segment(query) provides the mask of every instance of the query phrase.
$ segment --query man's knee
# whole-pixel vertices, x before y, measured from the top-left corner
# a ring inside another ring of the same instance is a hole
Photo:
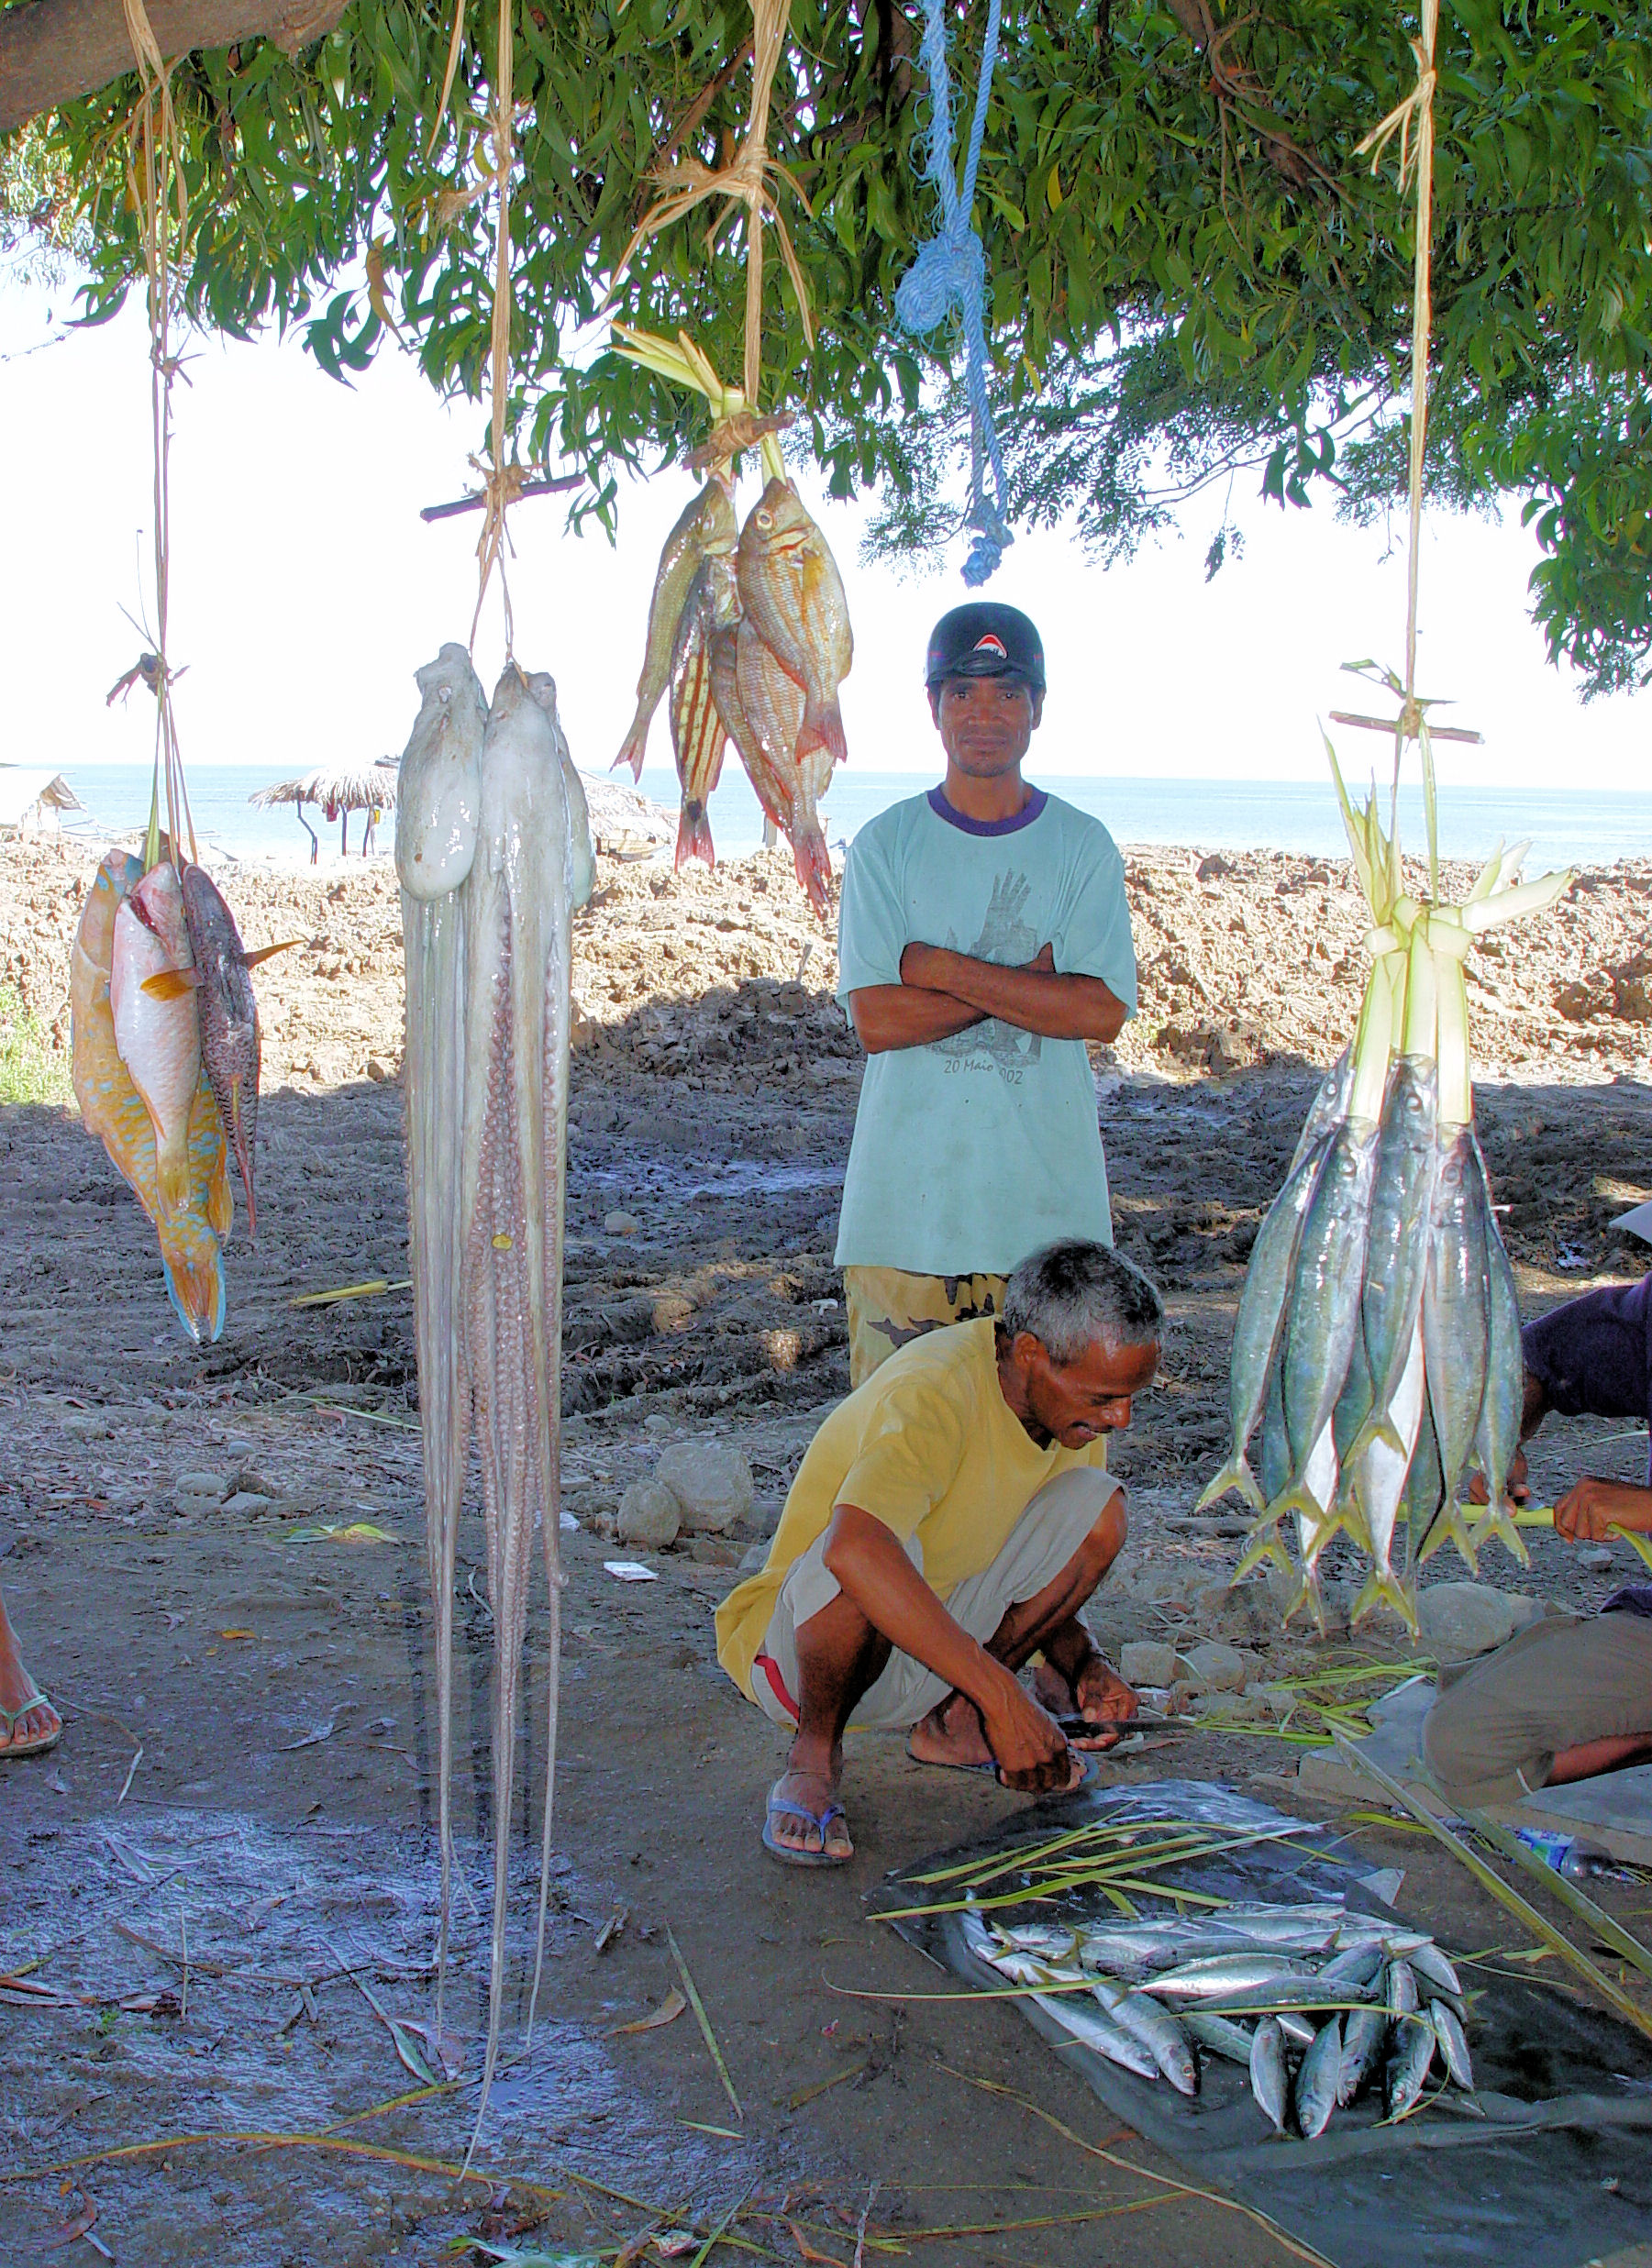
[[[1120,1487],[1114,1489],[1103,1506],[1091,1532],[1090,1541],[1101,1556],[1103,1571],[1115,1559],[1126,1541],[1128,1530],[1127,1514],[1124,1489]]]

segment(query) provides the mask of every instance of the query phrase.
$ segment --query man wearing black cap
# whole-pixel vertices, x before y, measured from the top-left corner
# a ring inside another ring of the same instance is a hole
[[[1111,1041],[1136,1007],[1136,968],[1120,856],[1101,824],[1024,780],[1021,767],[1043,709],[1046,665],[1037,629],[1021,611],[997,603],[974,603],[948,613],[929,639],[926,685],[947,764],[943,784],[883,813],[857,835],[845,868],[840,920],[838,994],[869,1055],[847,1174],[837,1258],[845,1270],[852,1385],[859,1386],[894,1348],[931,1329],[999,1310],[1005,1278],[1026,1255],[1063,1236],[1112,1243],[1110,1203],[1086,1041]]]

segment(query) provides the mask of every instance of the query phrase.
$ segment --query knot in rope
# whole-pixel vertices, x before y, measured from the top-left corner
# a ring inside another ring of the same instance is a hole
[[[960,188],[954,170],[951,88],[948,53],[945,0],[925,0],[926,30],[919,55],[931,90],[932,116],[923,170],[940,197],[941,225],[924,246],[895,292],[895,309],[904,328],[916,335],[929,334],[956,312],[963,332],[971,432],[970,500],[964,524],[979,532],[962,572],[967,586],[979,588],[993,574],[1013,537],[1007,520],[1007,481],[988,395],[985,326],[986,264],[983,246],[970,220],[999,40],[1002,0],[991,0],[976,102]],[[990,462],[996,498],[987,493],[985,472]]]

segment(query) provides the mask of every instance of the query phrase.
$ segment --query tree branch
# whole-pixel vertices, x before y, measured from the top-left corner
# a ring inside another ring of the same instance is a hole
[[[25,0],[27,4],[0,9],[0,136],[10,133],[38,115],[94,92],[137,68],[120,0]],[[149,0],[149,16],[162,54],[169,59],[201,48],[216,49],[256,36],[267,37],[290,53],[326,34],[341,17],[344,0]]]

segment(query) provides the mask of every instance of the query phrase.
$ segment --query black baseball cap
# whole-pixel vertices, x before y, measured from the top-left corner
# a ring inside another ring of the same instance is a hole
[[[1040,636],[1029,617],[1016,608],[995,602],[978,602],[959,606],[943,616],[930,635],[925,680],[931,691],[948,677],[1013,676],[1026,682],[1036,694],[1046,690],[1045,663]]]

